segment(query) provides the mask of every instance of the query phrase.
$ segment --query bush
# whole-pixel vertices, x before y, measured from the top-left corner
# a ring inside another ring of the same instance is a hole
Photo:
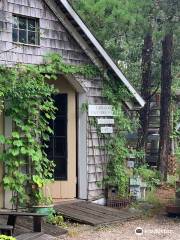
[[[61,226],[64,222],[64,220],[63,216],[59,215],[49,215],[47,220],[48,222],[49,223],[57,226]]]
[[[160,208],[162,206],[161,202],[159,198],[156,194],[155,190],[151,190],[147,192],[146,197],[146,202],[153,205],[153,207],[158,208]]]
[[[0,235],[0,240],[17,240],[13,237],[2,235]]]
[[[158,185],[159,183],[160,185],[160,174],[157,170],[153,169],[154,170],[150,169],[150,167],[149,166],[145,164],[140,166],[133,171],[135,171],[135,175],[139,175],[143,180],[144,181],[148,184],[148,187],[153,187]]]

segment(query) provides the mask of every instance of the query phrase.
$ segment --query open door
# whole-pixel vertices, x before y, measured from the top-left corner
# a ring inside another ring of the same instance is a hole
[[[56,108],[57,106],[56,119],[50,122],[51,127],[54,131],[54,134],[50,138],[49,146],[47,150],[48,159],[54,161],[56,165],[54,175],[55,182],[49,185],[49,188],[51,195],[55,201],[62,199],[71,199],[76,197],[76,95],[75,91],[68,82],[64,79],[60,81],[61,85],[57,87],[60,89],[60,93],[54,97]]]

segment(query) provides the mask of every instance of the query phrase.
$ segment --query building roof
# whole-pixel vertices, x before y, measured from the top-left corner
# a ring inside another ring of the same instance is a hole
[[[145,104],[144,100],[127,79],[115,63],[102,46],[88,28],[77,13],[76,12],[71,5],[67,0],[55,0],[56,4],[60,7],[60,9],[65,15],[65,16],[79,33],[83,39],[88,45],[83,49],[87,51],[88,46],[89,48],[95,52],[96,56],[97,59],[93,59],[94,61],[92,62],[95,62],[95,60],[99,59],[115,77],[120,79],[132,94],[142,108]],[[49,6],[51,8],[50,0],[45,0],[45,1]],[[57,11],[58,10],[54,9],[54,12],[57,16]],[[63,22],[64,18],[61,16],[59,16]],[[72,32],[70,25],[68,30]]]

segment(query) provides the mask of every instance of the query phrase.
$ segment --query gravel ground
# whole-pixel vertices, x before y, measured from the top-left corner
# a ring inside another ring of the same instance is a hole
[[[66,236],[62,236],[58,239],[69,240],[125,240],[180,240],[180,219],[172,219],[159,215],[161,216],[150,218],[146,218],[142,220],[136,220],[123,223],[124,224],[113,225],[106,227],[98,227],[98,228],[82,225],[77,226],[73,228],[73,227],[69,229],[69,234]],[[143,234],[138,236],[135,232],[137,228],[143,228]]]
[[[122,224],[111,225],[104,227],[93,227],[86,225],[70,225],[68,228],[68,235],[59,237],[59,240],[180,240],[180,218],[168,218],[165,214],[164,208],[158,209],[152,212],[152,215],[147,212],[148,208],[142,206],[139,208],[140,210],[144,209],[143,211],[145,215],[139,220],[134,220],[126,222]],[[175,192],[174,188],[162,187],[157,190],[156,196],[159,202],[164,206],[173,201],[175,196]],[[139,229],[144,233],[140,234],[136,234],[136,229]]]

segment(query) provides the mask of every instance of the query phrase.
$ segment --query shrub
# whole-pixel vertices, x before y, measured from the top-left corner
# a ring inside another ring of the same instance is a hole
[[[13,237],[2,235],[0,235],[0,240],[17,240]]]
[[[139,175],[148,185],[148,187],[153,187],[158,185],[159,183],[160,185],[160,175],[158,171],[154,169],[153,171],[149,166],[145,164],[146,165],[142,165],[135,169],[134,168],[135,174],[135,175]]]
[[[147,201],[150,205],[151,204],[156,208],[162,207],[160,206],[162,205],[160,201],[160,200],[156,194],[155,190],[150,190],[152,191],[148,191],[146,195],[146,203]]]
[[[51,214],[52,215],[49,215],[47,220],[48,222],[49,223],[57,226],[61,226],[64,222],[64,220],[63,216],[59,215],[55,215]]]

